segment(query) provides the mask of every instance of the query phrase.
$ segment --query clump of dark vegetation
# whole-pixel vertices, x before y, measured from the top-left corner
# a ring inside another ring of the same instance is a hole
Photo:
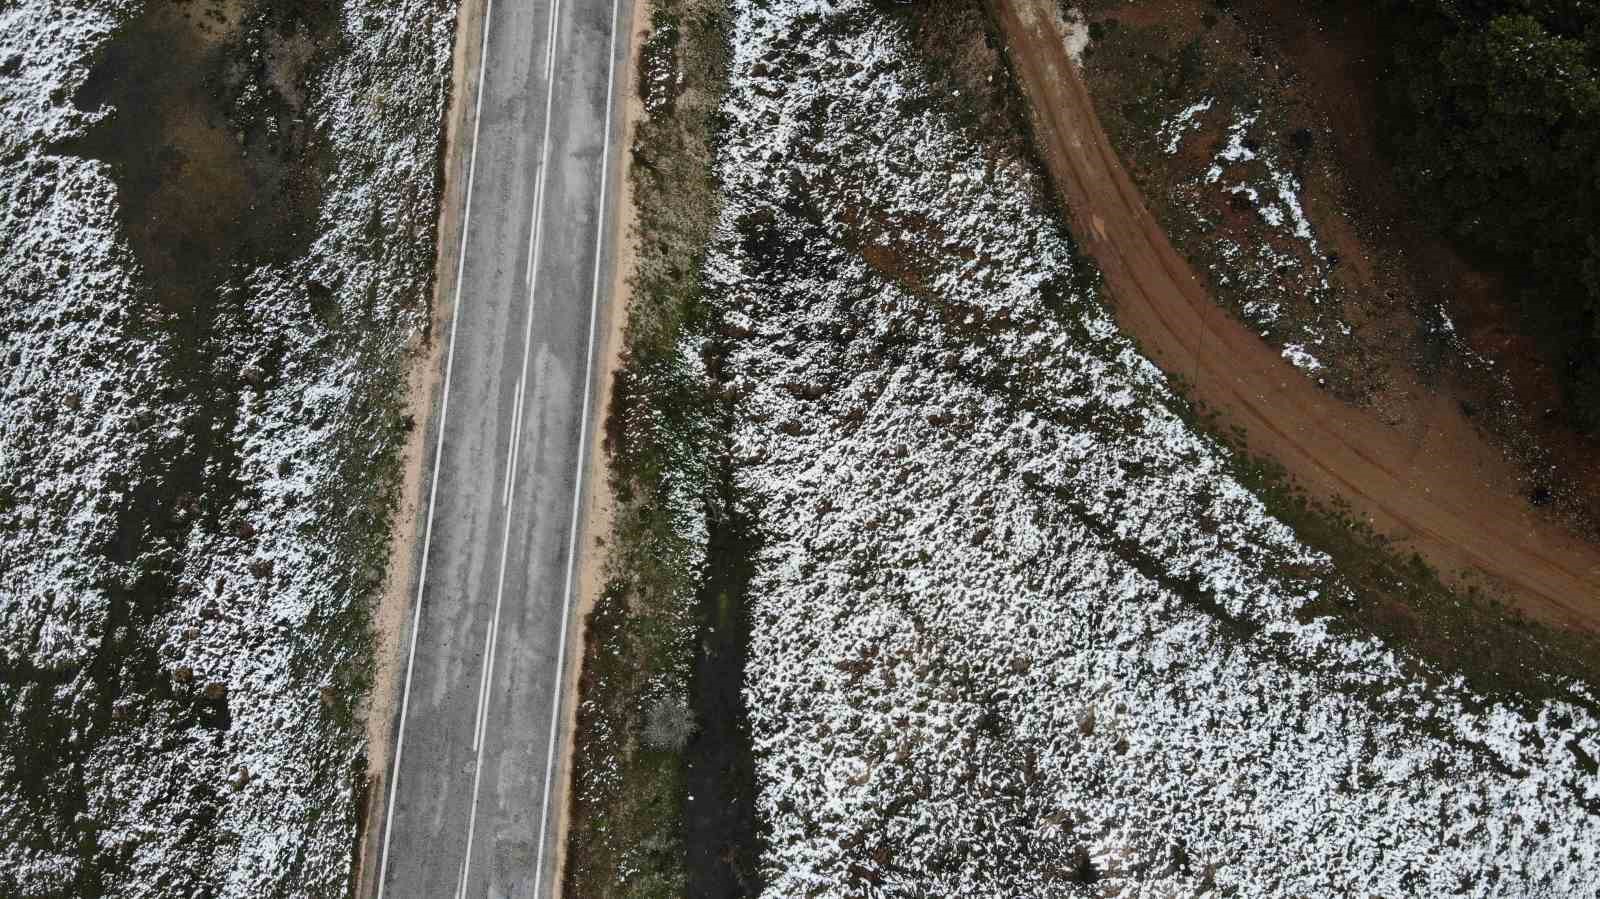
[[[678,75],[679,30],[678,17],[659,7],[653,8],[650,35],[641,47],[638,76],[638,93],[646,112],[651,115],[671,115],[673,104],[682,85]]]
[[[1511,276],[1529,325],[1565,377],[1571,421],[1580,431],[1600,429],[1600,236],[1600,55],[1600,5],[1559,0],[1480,0],[1464,4],[1442,0],[1391,0],[1388,5],[1392,58],[1385,78],[1390,96],[1387,123],[1399,167],[1420,205],[1445,231]]]
[[[717,388],[723,342],[715,303],[702,289],[703,260],[720,204],[713,168],[717,115],[727,70],[727,9],[720,0],[655,0],[635,86],[646,111],[631,146],[629,173],[637,213],[636,262],[622,356],[604,429],[610,484],[617,499],[605,588],[587,622],[573,777],[571,833],[565,891],[574,897],[715,896],[757,894],[753,756],[741,697],[749,628],[744,599],[754,547],[737,513],[727,453],[731,400]],[[685,358],[685,347],[699,347],[696,359]]]

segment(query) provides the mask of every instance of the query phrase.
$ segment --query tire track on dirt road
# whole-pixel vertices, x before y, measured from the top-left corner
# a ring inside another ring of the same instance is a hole
[[[1148,210],[1101,128],[1083,79],[1069,58],[1053,0],[987,0],[1006,44],[1012,67],[1031,105],[1036,145],[1062,198],[1076,237],[1101,267],[1118,323],[1165,372],[1186,379],[1190,398],[1218,415],[1221,425],[1242,428],[1249,450],[1273,459],[1316,498],[1347,500],[1353,513],[1429,561],[1447,576],[1467,568],[1486,574],[1514,605],[1545,622],[1600,632],[1600,550],[1540,516],[1515,491],[1513,469],[1440,399],[1428,410],[1420,438],[1403,433],[1328,395],[1214,302]]]

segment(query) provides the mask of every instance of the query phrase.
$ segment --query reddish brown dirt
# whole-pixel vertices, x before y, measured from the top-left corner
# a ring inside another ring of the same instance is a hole
[[[1186,380],[1192,400],[1216,415],[1223,430],[1241,429],[1249,450],[1273,459],[1316,498],[1346,501],[1353,512],[1448,575],[1475,570],[1489,577],[1513,605],[1546,622],[1600,632],[1600,551],[1573,535],[1537,517],[1514,489],[1518,476],[1442,397],[1418,398],[1415,418],[1402,433],[1326,394],[1213,302],[1155,220],[1109,144],[1080,75],[1068,59],[1053,14],[1054,0],[988,0],[1005,40],[1017,78],[1032,105],[1035,134],[1043,160],[1061,194],[1077,238],[1101,266],[1119,323],[1161,368]]]

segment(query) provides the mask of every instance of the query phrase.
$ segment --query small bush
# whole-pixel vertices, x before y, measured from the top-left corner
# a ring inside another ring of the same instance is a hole
[[[646,715],[642,735],[643,742],[652,749],[680,752],[684,749],[698,728],[691,711],[682,697],[673,694],[658,699],[652,703]]]

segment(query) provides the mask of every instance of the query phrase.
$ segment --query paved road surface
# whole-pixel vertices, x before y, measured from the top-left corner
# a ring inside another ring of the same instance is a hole
[[[593,303],[604,302],[613,248],[605,246],[618,154],[605,146],[620,133],[607,122],[621,107],[609,101],[625,51],[630,0],[490,0],[482,35],[486,49],[476,82],[462,86],[476,109],[465,125],[472,133],[462,256],[458,284],[441,406],[433,419],[437,430],[418,604],[379,862],[380,897],[527,897],[548,895],[553,874],[555,814],[567,799],[549,770],[562,757],[554,739],[575,529],[578,477],[591,410]]]

